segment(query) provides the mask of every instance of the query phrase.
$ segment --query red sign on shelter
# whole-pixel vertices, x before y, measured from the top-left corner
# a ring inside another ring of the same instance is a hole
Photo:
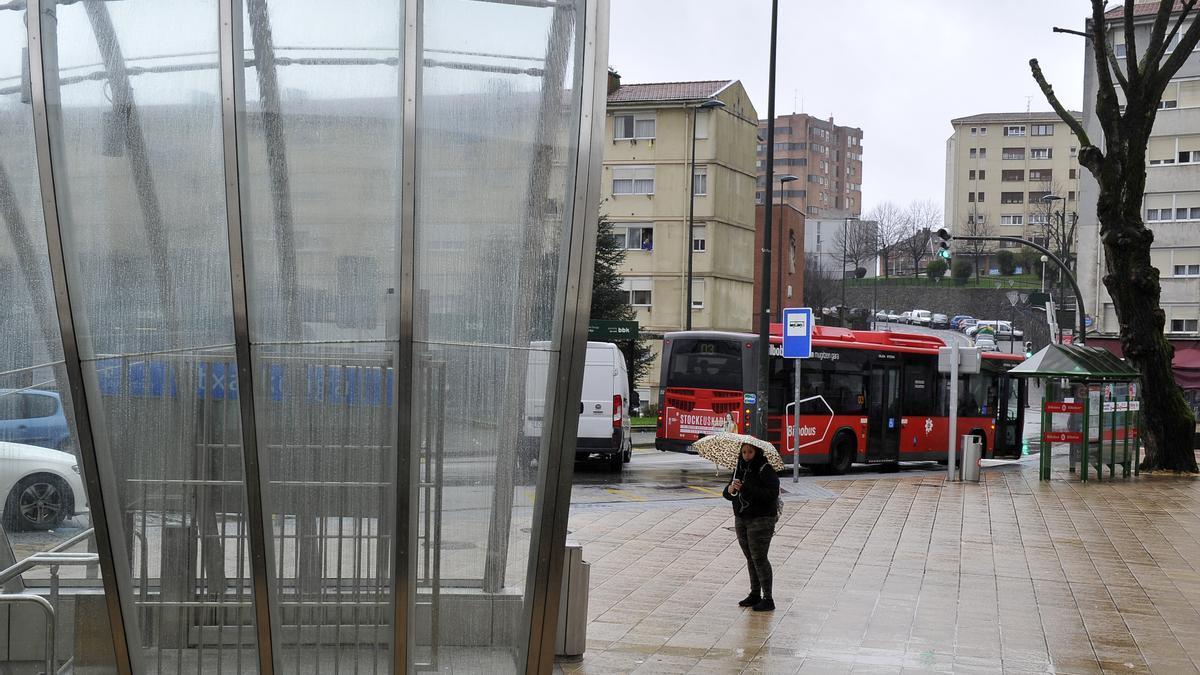
[[[1064,402],[1044,402],[1044,411],[1051,413],[1083,413],[1084,407],[1082,403]]]
[[[1058,432],[1045,432],[1043,435],[1043,440],[1050,443],[1077,442],[1082,442],[1084,433],[1075,431],[1060,431]]]

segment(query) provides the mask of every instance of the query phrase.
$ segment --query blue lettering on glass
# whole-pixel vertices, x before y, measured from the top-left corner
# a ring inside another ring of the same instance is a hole
[[[890,429],[894,428],[894,418],[888,418],[888,428]]]

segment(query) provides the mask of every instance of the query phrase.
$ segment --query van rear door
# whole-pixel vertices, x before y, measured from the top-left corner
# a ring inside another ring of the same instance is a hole
[[[613,345],[588,345],[581,400],[582,405],[577,436],[580,438],[611,439],[613,432],[612,422],[614,387],[614,367],[612,352]]]

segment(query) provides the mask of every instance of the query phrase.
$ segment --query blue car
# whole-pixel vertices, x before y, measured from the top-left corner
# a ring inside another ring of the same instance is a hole
[[[964,319],[972,319],[971,315],[956,315],[951,318],[949,325],[951,329],[958,330],[960,329],[960,322]]]
[[[70,449],[70,435],[60,395],[55,392],[28,389],[24,390],[0,389],[0,442],[10,442],[61,450]]]

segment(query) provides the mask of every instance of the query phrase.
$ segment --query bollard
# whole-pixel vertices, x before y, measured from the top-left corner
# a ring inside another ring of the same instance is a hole
[[[577,661],[582,659],[586,645],[586,636],[590,567],[583,559],[583,550],[581,545],[568,543],[566,547],[555,649],[556,659],[562,661]]]
[[[961,476],[963,482],[980,482],[980,463],[982,452],[982,441],[978,436],[971,434],[962,435],[961,443],[962,451],[962,461]]]

